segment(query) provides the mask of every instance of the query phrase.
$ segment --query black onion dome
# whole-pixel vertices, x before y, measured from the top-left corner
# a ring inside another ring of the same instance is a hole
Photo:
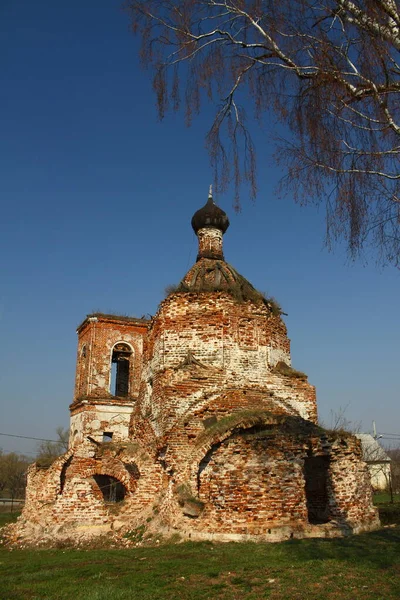
[[[199,229],[209,227],[220,229],[224,234],[229,226],[229,220],[225,212],[214,203],[211,195],[210,195],[206,204],[193,215],[191,223],[196,235]]]

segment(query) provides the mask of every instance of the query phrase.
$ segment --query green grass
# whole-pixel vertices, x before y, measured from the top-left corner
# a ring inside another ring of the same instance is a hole
[[[8,513],[4,512],[0,513],[0,527],[2,527],[8,523],[16,521],[18,516],[22,513],[18,512],[15,512],[11,513],[7,512]]]
[[[397,600],[400,596],[400,528],[389,527],[376,532],[334,540],[295,540],[279,544],[230,543],[220,544],[205,542],[130,549],[84,550],[11,550],[0,548],[0,599],[5,600],[136,600],[258,600],[267,598],[273,600],[354,600]]]
[[[391,497],[390,493],[386,492],[376,492],[378,493],[374,493],[373,500],[374,500],[374,504],[378,505],[383,503],[386,504],[391,502]],[[393,494],[393,502],[395,503],[399,503],[400,505],[400,494]]]

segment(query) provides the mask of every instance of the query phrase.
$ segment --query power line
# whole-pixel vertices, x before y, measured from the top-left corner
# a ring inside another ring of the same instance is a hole
[[[42,441],[59,443],[62,440],[54,440],[41,438],[25,436],[13,434],[10,434],[2,433],[0,431],[0,435],[8,437],[16,438],[33,440],[38,441]]]

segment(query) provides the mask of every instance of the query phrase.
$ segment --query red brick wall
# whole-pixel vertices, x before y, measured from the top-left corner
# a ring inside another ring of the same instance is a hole
[[[256,304],[250,301],[243,303],[236,302],[227,292],[197,294],[179,293],[169,296],[162,304],[150,328],[144,351],[144,362],[143,381],[132,428],[138,432],[138,420],[150,420],[155,436],[165,435],[183,415],[199,407],[206,408],[225,389],[259,393],[254,405],[264,406],[263,395],[268,399],[272,391],[275,399],[275,411],[297,414],[312,420],[316,419],[315,390],[307,381],[277,374],[273,369],[278,359],[290,363],[290,345],[285,326],[280,317],[275,315],[263,304]]]

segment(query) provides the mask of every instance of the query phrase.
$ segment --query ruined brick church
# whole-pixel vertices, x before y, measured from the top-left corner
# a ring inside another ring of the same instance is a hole
[[[223,237],[230,223],[224,211],[215,204],[210,193],[208,201],[192,218],[192,226],[198,238],[198,259],[175,289],[162,301],[156,315],[148,320],[97,313],[89,315],[79,327],[75,395],[71,406],[70,449],[47,468],[32,464],[29,470],[26,503],[22,516],[14,528],[14,534],[27,541],[88,539],[100,535],[125,536],[138,529],[168,536],[177,533],[183,539],[279,541],[290,538],[336,536],[374,529],[379,523],[372,501],[368,470],[361,458],[360,442],[350,434],[327,431],[318,426],[315,390],[304,375],[291,367],[290,344],[278,304],[260,293],[223,258]]]

